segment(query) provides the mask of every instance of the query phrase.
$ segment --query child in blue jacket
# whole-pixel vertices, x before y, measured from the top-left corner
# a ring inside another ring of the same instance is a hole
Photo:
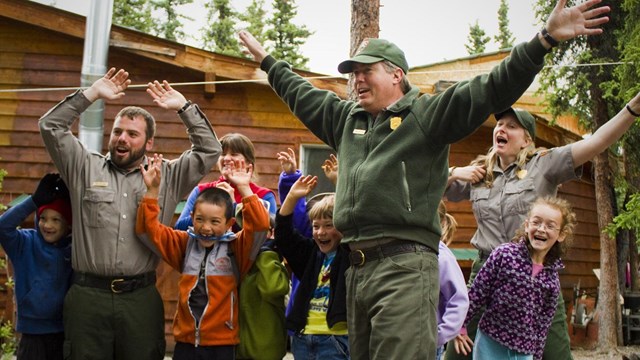
[[[41,180],[34,194],[5,212],[0,218],[0,243],[12,262],[15,273],[15,293],[17,301],[17,318],[16,331],[22,334],[17,353],[17,360],[42,359],[62,359],[64,336],[62,315],[64,298],[71,283],[72,272],[71,261],[71,231],[72,215],[68,191],[64,183],[58,174],[47,174]],[[17,227],[36,210],[36,229],[18,229]]]

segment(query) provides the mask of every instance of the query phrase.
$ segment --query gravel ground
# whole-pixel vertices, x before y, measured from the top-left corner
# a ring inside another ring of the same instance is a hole
[[[623,346],[611,351],[607,352],[597,350],[589,350],[575,349],[571,351],[574,357],[574,360],[618,360],[625,359],[634,360],[640,360],[640,346],[634,345],[636,346]],[[638,356],[633,358],[633,355]]]

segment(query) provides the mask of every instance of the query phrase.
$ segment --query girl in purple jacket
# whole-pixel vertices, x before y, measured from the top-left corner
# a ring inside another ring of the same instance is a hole
[[[553,318],[560,289],[558,270],[564,267],[561,258],[569,245],[577,219],[568,202],[562,199],[553,197],[546,197],[535,200],[523,225],[517,232],[514,240],[495,249],[479,272],[469,292],[470,307],[465,320],[465,326],[481,308],[486,306],[486,310],[481,318],[473,349],[473,359],[541,359],[547,334]],[[463,330],[455,341],[456,350],[465,354],[469,352],[473,343]]]

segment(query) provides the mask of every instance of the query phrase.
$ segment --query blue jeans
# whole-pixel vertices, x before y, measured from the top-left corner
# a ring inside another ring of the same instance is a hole
[[[311,335],[297,334],[292,337],[292,352],[295,360],[349,360],[349,355],[348,335]]]
[[[491,360],[495,359],[512,360],[533,360],[533,355],[521,353],[511,349],[495,341],[478,329],[476,334],[475,343],[473,349],[473,360]]]
[[[436,360],[441,360],[443,357],[444,350],[444,346],[441,346],[436,349]]]

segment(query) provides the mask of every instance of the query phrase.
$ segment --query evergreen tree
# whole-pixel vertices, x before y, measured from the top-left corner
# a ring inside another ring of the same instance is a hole
[[[563,114],[574,114],[588,130],[595,130],[605,123],[622,107],[618,95],[619,88],[615,84],[612,69],[601,65],[595,66],[572,66],[615,62],[621,57],[616,47],[617,42],[616,37],[621,27],[623,12],[619,5],[619,0],[605,0],[600,4],[610,6],[611,10],[607,15],[611,21],[603,26],[604,33],[596,36],[582,36],[562,43],[546,58],[548,65],[566,65],[559,67],[545,67],[541,73],[540,84],[550,111],[554,117]],[[620,308],[619,300],[617,240],[603,231],[600,235],[600,282],[597,307],[599,315],[598,347],[602,351],[609,351],[617,346],[617,332],[621,325],[620,312],[610,310]],[[613,189],[612,170],[608,153],[604,152],[593,159],[598,225],[603,230],[611,222],[617,207]],[[546,19],[556,3],[547,0],[536,0],[536,14],[539,19]],[[569,0],[566,6],[572,6],[577,1]]]
[[[484,53],[486,48],[486,44],[490,41],[490,37],[486,35],[485,31],[479,26],[478,20],[477,19],[475,25],[469,27],[468,43],[465,47],[470,55],[480,54]]]
[[[180,14],[176,11],[176,7],[182,5],[192,3],[194,0],[150,0],[154,11],[158,11],[162,13],[163,17],[160,22],[156,23],[154,26],[154,30],[157,35],[173,41],[183,41],[186,35],[182,29],[183,25],[181,21],[183,19],[193,20],[185,15]]]
[[[150,33],[153,25],[153,20],[151,16],[151,8],[149,2],[146,0],[114,0],[113,7],[113,17],[112,19],[114,24],[134,29],[146,33]]]
[[[273,49],[272,54],[277,58],[289,62],[294,68],[305,69],[309,59],[301,54],[300,47],[313,32],[309,31],[305,25],[299,26],[292,23],[293,18],[297,15],[297,7],[294,0],[273,0],[274,13],[272,18],[268,20],[268,24],[272,27],[266,31],[266,38],[273,43]]]
[[[239,43],[236,38],[236,31],[235,27],[238,19],[238,14],[232,7],[229,0],[211,0],[204,5],[208,9],[207,20],[207,26],[204,30],[203,44],[205,49],[213,51],[218,53],[235,56],[242,56]]]
[[[266,43],[267,39],[265,35],[266,19],[266,12],[264,9],[264,0],[252,0],[251,4],[247,8],[244,14],[239,14],[239,19],[242,21],[247,23],[246,29],[262,44]]]
[[[500,6],[498,12],[499,31],[498,35],[494,37],[495,41],[499,44],[499,49],[504,49],[513,47],[515,39],[509,29],[509,22],[508,15],[509,7],[506,0],[500,0]]]

